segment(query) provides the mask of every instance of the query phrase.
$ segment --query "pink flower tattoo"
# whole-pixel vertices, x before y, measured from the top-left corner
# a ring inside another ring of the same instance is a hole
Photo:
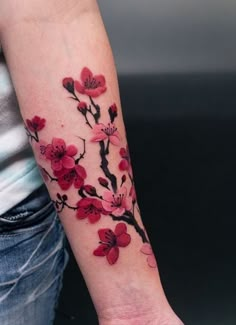
[[[108,228],[100,229],[99,228],[98,233],[100,240],[100,245],[94,250],[93,254],[96,256],[106,256],[107,261],[111,265],[115,264],[119,257],[119,248],[121,247],[125,247],[129,245],[131,241],[131,237],[130,236],[127,232],[127,228],[126,224],[122,223],[118,223],[115,228],[114,233],[112,230]]]
[[[52,144],[47,145],[45,152],[45,155],[47,159],[51,160],[51,167],[54,171],[58,171],[62,170],[62,168],[70,169],[74,167],[75,165],[75,161],[72,157],[76,155],[77,153],[77,148],[73,145],[66,146],[65,142],[63,139],[57,138],[53,138],[52,143]]]
[[[84,67],[81,73],[81,82],[76,80],[74,81],[75,88],[79,93],[89,95],[87,96],[94,97],[98,97],[98,96],[106,91],[105,81],[105,77],[102,75],[93,75],[91,71],[86,67]]]
[[[99,123],[94,126],[92,131],[94,135],[91,140],[93,142],[97,142],[108,139],[113,145],[117,146],[120,144],[120,140],[121,138],[119,133],[117,130],[117,129],[114,124],[110,123],[109,123],[106,125]]]
[[[132,198],[127,196],[127,191],[126,187],[122,187],[116,192],[118,193],[114,193],[111,191],[104,191],[102,204],[105,210],[109,211],[111,213],[116,216],[120,216],[123,215],[126,210],[130,210],[132,205],[131,199]]]

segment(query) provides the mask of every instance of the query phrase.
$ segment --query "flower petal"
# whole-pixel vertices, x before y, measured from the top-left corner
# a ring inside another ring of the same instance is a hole
[[[153,253],[151,246],[149,243],[144,243],[140,250],[141,252],[147,255],[152,255]]]
[[[51,160],[51,167],[53,170],[54,171],[60,171],[62,168],[62,162],[63,161],[59,160],[53,159],[55,160]]]
[[[66,149],[66,145],[64,140],[60,138],[53,138],[52,140],[52,144],[54,148],[54,150],[62,149],[64,150]]]
[[[94,250],[93,254],[96,256],[106,256],[108,254],[110,247],[104,244],[102,244],[98,246],[97,249]]]
[[[119,208],[114,207],[112,213],[116,216],[122,216],[124,214],[125,210],[125,208],[123,207],[117,207]]]
[[[122,234],[118,236],[117,237],[117,246],[121,247],[125,247],[128,246],[131,241],[131,236],[129,234],[125,233]]]
[[[92,139],[90,140],[93,141],[100,141],[105,139],[109,137],[107,135],[106,133],[102,131],[105,127],[105,125],[101,123],[99,123],[94,126],[92,131],[94,135]]]
[[[92,199],[92,202],[94,203],[92,203],[94,206],[95,207],[99,210],[103,210],[103,207],[101,201],[97,199]]]
[[[107,138],[109,137],[103,132],[101,132],[97,134],[93,137],[92,137],[90,141],[93,142],[98,142],[106,139]]]
[[[120,145],[120,139],[119,135],[115,132],[114,134],[109,137],[110,141],[113,145],[118,146]]]
[[[131,210],[132,206],[132,198],[131,197],[127,197],[123,199],[123,205],[125,208],[125,210],[129,210],[127,211]]]
[[[85,94],[91,97],[97,97],[103,92],[99,89],[101,88],[89,89],[85,88],[84,91]]]
[[[109,241],[115,237],[115,235],[111,229],[107,228],[101,228],[103,229],[99,229],[98,232],[99,237],[101,241],[105,242],[105,243]]]
[[[74,180],[74,187],[77,189],[81,188],[84,184],[84,181],[81,177],[77,176]]]
[[[122,147],[122,149],[121,147],[119,154],[120,152],[121,157],[126,159],[127,157],[127,153],[126,149]]]
[[[156,268],[157,266],[156,260],[154,255],[151,255],[147,257],[147,261],[149,266],[153,268]]]
[[[82,86],[80,82],[75,80],[74,84],[76,91],[82,94],[84,94],[85,90],[84,86]]]
[[[54,160],[54,150],[52,145],[50,144],[49,143],[46,147],[45,152],[46,159],[52,160],[53,158]]]
[[[105,201],[109,201],[109,205],[112,201],[113,203],[113,199],[114,193],[113,192],[109,190],[105,190],[103,193],[103,197]]]
[[[75,168],[77,174],[83,179],[84,179],[88,176],[87,175],[86,171],[84,167],[80,165],[76,165]]]
[[[107,259],[110,265],[111,265],[115,264],[118,259],[119,255],[119,248],[117,247],[112,247],[109,251],[107,255]]]
[[[122,159],[119,164],[119,169],[122,171],[128,170],[129,168],[129,164],[127,160],[126,159]]]
[[[62,190],[68,190],[71,186],[73,183],[73,179],[68,179],[70,178],[65,179],[64,177],[58,179],[58,184]]]
[[[91,70],[86,67],[84,67],[81,72],[81,80],[84,82],[87,80],[92,78],[93,76],[92,72],[91,71]]]
[[[102,205],[105,210],[109,212],[112,212],[114,210],[114,206],[113,208],[111,202],[102,201]]]
[[[72,156],[76,155],[78,151],[76,147],[73,145],[68,145],[66,151],[66,155],[71,156]]]
[[[117,224],[115,228],[115,231],[114,232],[116,236],[120,236],[121,234],[126,233],[127,229],[127,227],[125,223],[121,222]]]
[[[94,77],[93,78],[97,81],[95,82],[99,83],[99,87],[98,88],[106,86],[105,85],[105,77],[102,75],[94,75]]]
[[[83,207],[79,207],[77,211],[77,214],[76,215],[78,219],[82,219],[87,218],[88,214],[87,214],[85,209]]]
[[[94,223],[98,221],[101,217],[101,214],[95,209],[94,208],[92,212],[88,214],[88,218],[90,222],[90,223]]]
[[[73,168],[75,166],[75,162],[73,158],[69,156],[63,156],[65,157],[61,157],[63,158],[61,159],[63,167],[69,169]]]
[[[92,204],[92,199],[90,198],[82,198],[78,203],[77,201],[77,206],[80,207],[84,207],[82,208],[87,207],[91,204]]]

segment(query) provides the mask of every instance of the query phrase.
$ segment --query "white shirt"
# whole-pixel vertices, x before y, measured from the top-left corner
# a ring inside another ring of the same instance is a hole
[[[0,215],[7,211],[25,198],[41,185],[43,181],[38,169],[25,131],[23,121],[19,109],[15,93],[6,64],[3,54],[0,47]]]

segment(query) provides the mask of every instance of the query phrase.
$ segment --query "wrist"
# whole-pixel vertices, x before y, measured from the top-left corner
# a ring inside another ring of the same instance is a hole
[[[153,288],[147,286],[146,281],[142,281],[143,285],[138,287],[131,285],[126,287],[120,288],[118,293],[113,295],[114,299],[111,299],[109,305],[103,306],[97,309],[97,312],[99,321],[99,325],[146,325],[144,324],[153,325],[183,325],[183,323],[173,311],[166,298],[160,283],[156,286],[153,282]],[[120,300],[116,300],[118,296]]]

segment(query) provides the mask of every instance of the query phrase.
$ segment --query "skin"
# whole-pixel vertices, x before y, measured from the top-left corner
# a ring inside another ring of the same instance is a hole
[[[84,1],[50,1],[38,0],[32,1],[2,0],[0,7],[0,37],[27,131],[37,161],[52,177],[56,178],[49,159],[43,160],[39,153],[37,143],[28,133],[34,134],[32,130],[27,129],[27,121],[37,115],[46,120],[45,126],[37,133],[38,140],[43,139],[46,144],[51,144],[53,138],[63,139],[67,145],[73,144],[79,152],[73,157],[78,158],[83,149],[83,143],[79,137],[86,141],[86,153],[79,163],[85,168],[87,175],[85,182],[100,191],[105,190],[98,182],[98,178],[102,177],[110,181],[101,170],[101,154],[99,154],[99,143],[91,140],[91,133],[96,121],[90,115],[90,128],[83,115],[77,109],[77,102],[71,98],[67,90],[62,84],[63,78],[70,77],[80,81],[80,74],[84,67],[88,67],[94,75],[103,75],[106,81],[107,90],[94,99],[101,109],[100,123],[107,124],[109,117],[107,109],[114,102],[118,108],[115,124],[120,136],[120,144],[111,146],[107,158],[110,170],[119,181],[124,173],[118,167],[121,160],[119,149],[126,148],[127,142],[121,108],[115,65],[109,43],[96,2],[92,0]],[[146,255],[140,251],[144,241],[131,224],[121,221],[128,227],[125,231],[130,238],[124,247],[119,247],[119,258],[111,265],[105,257],[92,254],[99,244],[99,230],[106,228],[114,231],[118,222],[109,215],[103,214],[97,222],[92,223],[87,219],[79,219],[76,215],[78,208],[76,204],[82,197],[74,185],[65,191],[60,188],[58,181],[47,180],[46,183],[52,200],[61,202],[57,194],[66,194],[69,207],[64,205],[59,214],[62,223],[79,266],[83,274],[96,309],[100,325],[164,324],[173,325],[182,324],[169,305],[162,288],[157,267],[148,266]],[[136,202],[135,205],[135,219],[140,229],[145,230]],[[89,96],[77,93],[78,97],[89,104]],[[131,187],[131,182],[126,171],[127,179],[124,186]]]

